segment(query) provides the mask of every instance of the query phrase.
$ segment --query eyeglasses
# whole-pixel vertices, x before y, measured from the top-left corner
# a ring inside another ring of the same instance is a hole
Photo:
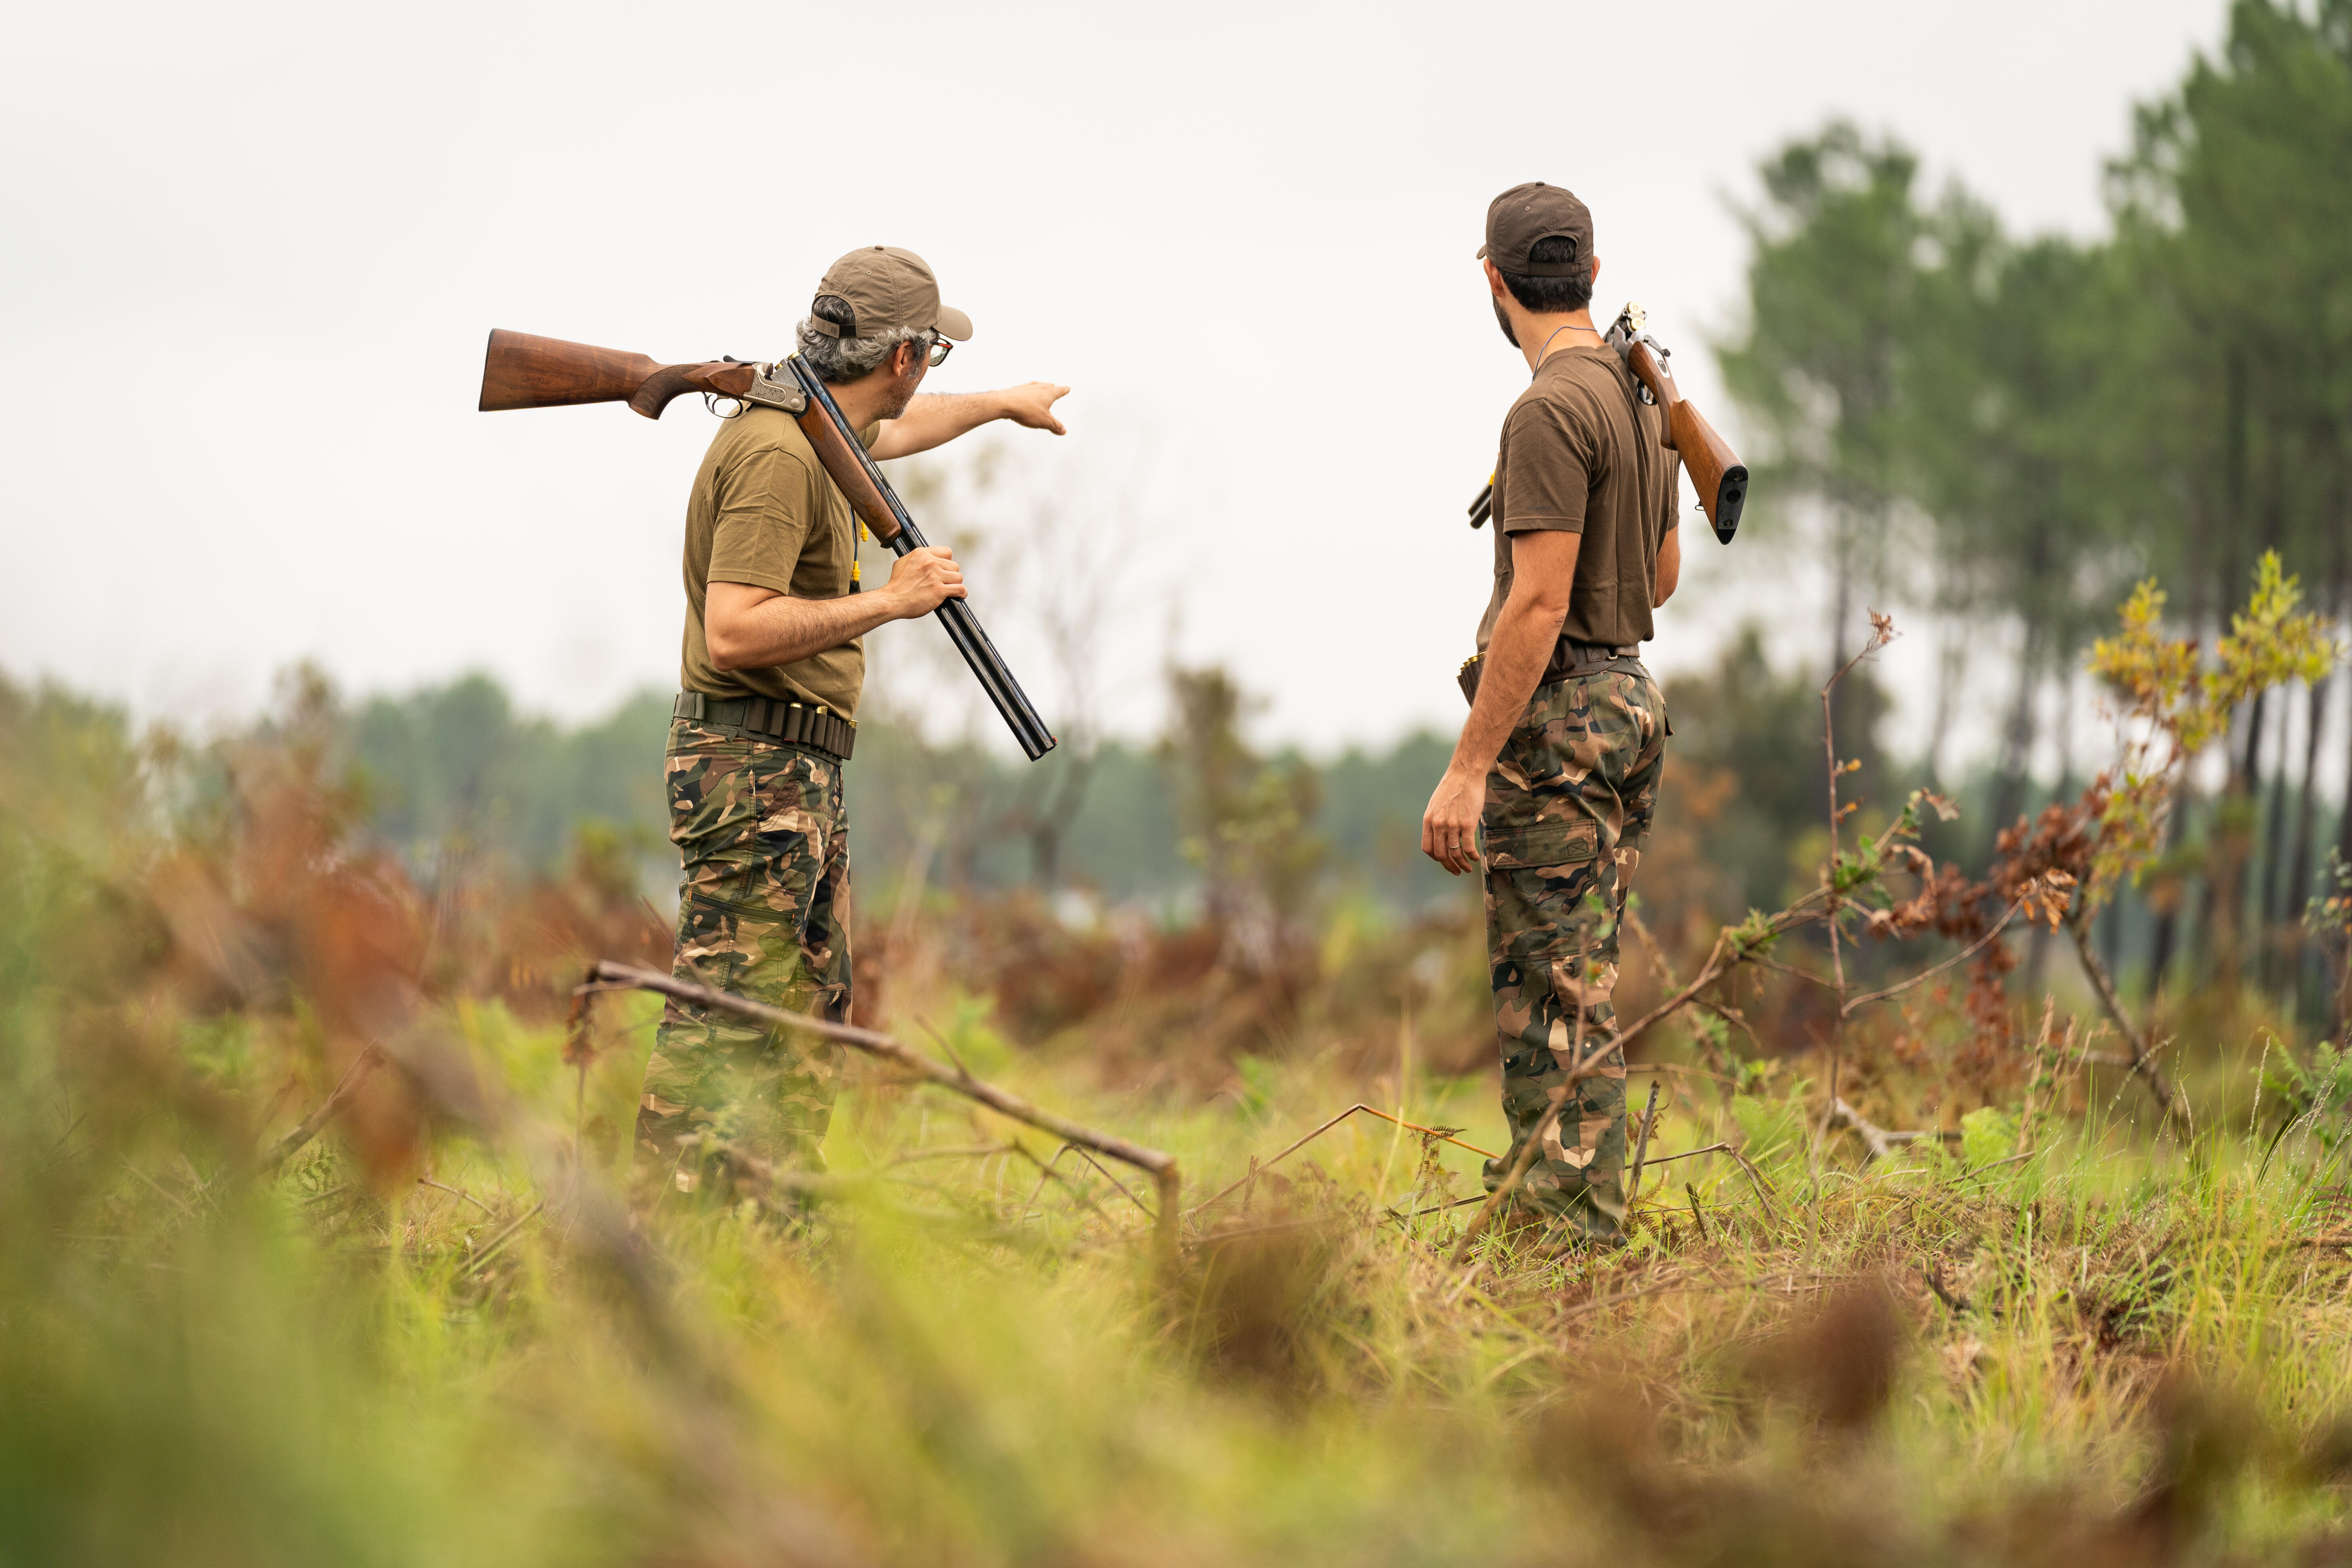
[[[929,368],[937,368],[946,360],[952,349],[953,343],[933,329],[927,363]]]

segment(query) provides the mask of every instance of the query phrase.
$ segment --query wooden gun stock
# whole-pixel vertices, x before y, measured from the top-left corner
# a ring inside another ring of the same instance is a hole
[[[1680,455],[1715,532],[1722,542],[1728,543],[1736,531],[1748,489],[1748,471],[1728,445],[1680,391],[1666,363],[1646,339],[1634,339],[1627,357],[1627,365],[1665,411],[1668,426],[1667,443]]]
[[[483,412],[622,401],[646,417],[658,419],[669,402],[684,393],[707,391],[735,396],[749,389],[753,368],[727,362],[664,365],[645,355],[502,330],[490,331],[478,409]]]

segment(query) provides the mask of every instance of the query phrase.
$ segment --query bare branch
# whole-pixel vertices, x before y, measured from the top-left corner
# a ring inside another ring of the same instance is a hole
[[[843,1044],[900,1067],[914,1075],[973,1100],[1013,1120],[1034,1126],[1081,1149],[1090,1150],[1144,1170],[1154,1177],[1161,1199],[1156,1229],[1162,1263],[1171,1265],[1175,1260],[1181,1175],[1175,1156],[1086,1126],[1044,1110],[1010,1092],[936,1060],[879,1032],[788,1012],[668,975],[608,961],[599,961],[589,966],[587,984],[616,984],[658,993],[696,1006],[725,1012],[779,1028],[798,1030]]]
[[[380,1047],[370,1046],[352,1063],[327,1099],[261,1156],[258,1172],[265,1175],[275,1171],[291,1155],[305,1146],[350,1100],[383,1058]]]
[[[1991,930],[1962,952],[1926,971],[1887,988],[1848,1000],[1842,1008],[1843,1016],[1865,1004],[1887,998],[1910,988],[1968,960],[2001,934],[2021,906],[2012,904]]]

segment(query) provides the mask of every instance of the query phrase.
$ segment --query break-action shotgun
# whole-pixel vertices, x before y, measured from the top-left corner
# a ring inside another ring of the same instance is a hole
[[[900,556],[928,542],[817,375],[796,354],[772,365],[732,360],[663,365],[647,356],[495,329],[489,336],[478,408],[483,412],[619,401],[655,420],[676,397],[692,392],[782,410],[794,418],[860,521]],[[934,612],[1032,762],[1057,743],[964,599],[949,598]]]
[[[1731,542],[1740,517],[1748,484],[1748,472],[1731,448],[1678,388],[1668,365],[1671,353],[1645,332],[1646,313],[1638,303],[1628,302],[1603,339],[1635,376],[1644,401],[1664,407],[1667,426],[1665,445],[1678,452],[1717,537],[1725,544]],[[1482,527],[1492,512],[1492,478],[1468,508],[1471,527]]]

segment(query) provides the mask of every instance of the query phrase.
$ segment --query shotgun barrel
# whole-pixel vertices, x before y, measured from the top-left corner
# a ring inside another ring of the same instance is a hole
[[[964,599],[944,599],[934,612],[1030,760],[1039,760],[1057,743]],[[866,448],[858,441],[821,378],[795,353],[784,362],[811,404],[803,422],[820,412],[843,439],[819,447],[819,456],[838,483],[844,476],[835,471],[835,451],[844,447],[890,514],[893,528],[876,530],[898,556],[927,545],[927,541]]]

